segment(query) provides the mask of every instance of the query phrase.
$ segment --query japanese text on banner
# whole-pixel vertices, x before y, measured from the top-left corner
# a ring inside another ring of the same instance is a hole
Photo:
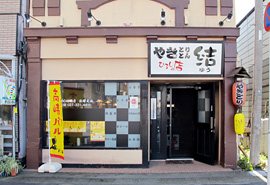
[[[50,110],[50,153],[51,157],[53,157],[57,158],[64,159],[64,141],[63,118],[62,105],[62,101],[60,83],[58,82],[50,82],[49,87]]]

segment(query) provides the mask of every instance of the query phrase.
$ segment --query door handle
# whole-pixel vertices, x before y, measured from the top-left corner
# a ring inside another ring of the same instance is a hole
[[[212,133],[215,129],[214,124],[214,117],[210,117],[210,129]]]

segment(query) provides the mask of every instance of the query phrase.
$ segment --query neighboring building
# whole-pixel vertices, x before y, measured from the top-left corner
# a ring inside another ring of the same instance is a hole
[[[26,11],[26,1],[22,0],[2,0],[0,4],[0,87],[1,85],[0,92],[0,156],[2,154],[15,156],[22,160],[25,160],[26,152],[26,107],[24,99],[25,95],[25,66],[26,56],[25,43],[23,39],[23,33],[24,19],[21,13]]]
[[[235,21],[218,23],[234,12],[234,0],[207,0],[203,1],[189,0],[95,0],[88,1],[77,0],[30,0],[29,13],[40,21],[45,21],[47,26],[41,26],[40,22],[33,20],[25,30],[28,47],[27,129],[27,168],[37,168],[42,163],[48,161],[48,144],[46,131],[47,109],[47,98],[46,84],[48,80],[61,81],[63,96],[63,113],[65,124],[65,160],[59,160],[63,165],[134,166],[148,167],[150,160],[187,159],[191,158],[211,164],[218,164],[232,168],[236,168],[236,137],[233,126],[234,107],[231,100],[231,87],[234,81],[230,76],[236,65],[236,42],[239,32],[235,25]]]
[[[240,35],[237,40],[237,66],[241,66],[245,68],[249,74],[253,77],[254,70],[254,53],[255,31],[254,27],[255,25],[255,13],[254,8],[236,25],[240,30]],[[269,65],[269,34],[263,30],[263,63],[262,70],[263,68],[262,81],[263,79],[262,86],[262,118],[268,117],[268,102],[269,104],[268,95],[268,87],[269,83],[268,79]],[[243,107],[243,112],[246,114],[247,122],[251,122],[253,109],[252,103],[254,98],[253,97],[253,90],[252,92],[253,84],[253,78],[248,79],[244,79],[245,83],[247,83],[247,99],[246,103]]]
[[[236,25],[240,30],[240,35],[237,40],[237,65],[245,68],[249,74],[253,77],[254,75],[254,62],[255,30],[255,10],[254,8]],[[262,110],[261,115],[262,119],[269,117],[268,109],[269,103],[269,34],[263,28],[263,55],[262,60],[263,58],[262,69]],[[243,112],[245,115],[248,129],[246,134],[248,137],[245,137],[244,144],[245,146],[249,146],[249,136],[251,126],[253,117],[254,117],[253,112],[254,108],[253,107],[254,96],[253,87],[253,78],[248,79],[242,79],[247,85],[247,93],[246,102],[243,108]],[[267,120],[262,121],[261,140],[261,145],[260,149],[262,153],[267,153],[267,130],[263,129],[267,127]],[[264,2],[265,7],[269,1]]]

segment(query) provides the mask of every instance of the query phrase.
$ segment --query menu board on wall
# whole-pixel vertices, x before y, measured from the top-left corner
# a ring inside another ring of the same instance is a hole
[[[105,122],[103,121],[91,121],[90,124],[90,141],[100,142],[104,142],[105,140]]]
[[[82,132],[86,132],[86,121],[64,121],[64,132],[75,132],[77,133]]]
[[[64,132],[71,132],[75,133],[86,132],[86,121],[63,121],[64,127]],[[46,131],[48,131],[48,123],[46,120]]]

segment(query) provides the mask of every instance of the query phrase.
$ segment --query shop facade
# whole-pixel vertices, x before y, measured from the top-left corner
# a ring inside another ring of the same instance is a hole
[[[27,164],[28,168],[36,168],[42,163],[48,160],[48,147],[46,127],[47,113],[47,95],[46,84],[50,81],[61,81],[63,101],[65,160],[56,160],[67,166],[81,165],[100,166],[129,166],[148,167],[150,160],[187,159],[193,159],[212,164],[220,164],[226,167],[236,168],[236,138],[233,127],[234,108],[231,99],[231,89],[234,79],[228,77],[236,65],[236,39],[239,33],[232,22],[220,28],[218,23],[233,10],[233,1],[211,1],[195,2],[194,0],[186,1],[145,0],[137,1],[132,0],[76,1],[65,2],[48,0],[39,1],[31,0],[29,6],[30,14],[47,23],[47,27],[41,27],[38,22],[32,22],[25,31],[29,48],[28,57],[28,104],[27,125],[28,131]],[[87,21],[90,15],[94,20]]]

